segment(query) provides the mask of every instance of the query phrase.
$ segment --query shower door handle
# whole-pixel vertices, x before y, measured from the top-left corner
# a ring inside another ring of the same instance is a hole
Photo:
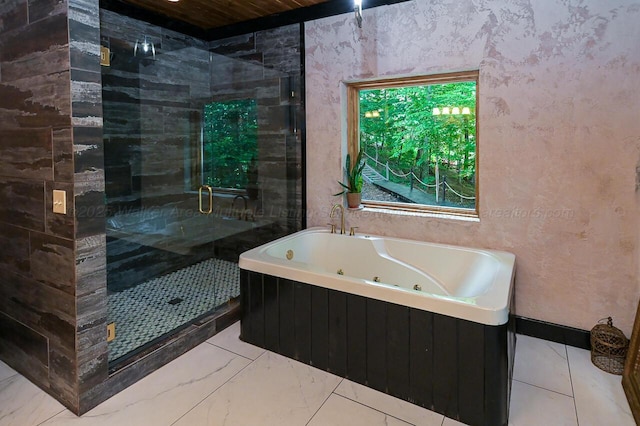
[[[203,214],[207,214],[207,215],[212,213],[213,199],[213,190],[211,186],[207,185],[204,185],[199,188],[199,212]],[[208,193],[208,208],[206,211],[203,207],[203,189],[205,189]]]

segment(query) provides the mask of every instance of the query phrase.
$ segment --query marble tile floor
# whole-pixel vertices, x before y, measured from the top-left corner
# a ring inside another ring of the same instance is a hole
[[[243,342],[238,339],[239,322],[222,332],[79,418],[0,361],[0,425],[30,426],[97,425],[173,425],[180,426],[209,425],[303,425],[316,426],[339,425],[425,425],[450,426],[462,424],[435,413]],[[635,425],[620,383],[621,378],[601,371],[591,364],[588,351],[525,336],[518,335],[510,417],[510,425],[579,425],[584,426]]]

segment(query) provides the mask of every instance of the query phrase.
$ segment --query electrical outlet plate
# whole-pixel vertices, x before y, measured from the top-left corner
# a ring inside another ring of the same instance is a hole
[[[66,214],[66,191],[62,190],[53,190],[53,212],[60,214]]]
[[[115,330],[115,324],[114,322],[107,324],[107,342],[110,342],[114,340],[115,338],[116,333]]]
[[[100,49],[100,64],[103,66],[110,66],[110,50],[109,48],[105,46],[101,46]]]

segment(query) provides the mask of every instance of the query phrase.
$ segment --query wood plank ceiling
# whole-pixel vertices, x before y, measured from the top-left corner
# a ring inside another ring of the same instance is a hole
[[[205,30],[216,28],[264,17],[318,4],[327,2],[329,0],[181,0],[174,2],[167,0],[125,0],[126,3],[164,15],[172,19],[188,23]]]

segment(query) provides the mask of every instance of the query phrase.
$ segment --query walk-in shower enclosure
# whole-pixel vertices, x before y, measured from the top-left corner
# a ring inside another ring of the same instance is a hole
[[[238,255],[243,251],[302,228],[302,159],[303,121],[300,25],[292,25],[216,41],[205,41],[106,10],[101,10],[102,78],[107,250],[108,323],[114,323],[115,339],[109,343],[109,362],[117,364],[161,341],[169,335],[215,311],[239,295]]]

